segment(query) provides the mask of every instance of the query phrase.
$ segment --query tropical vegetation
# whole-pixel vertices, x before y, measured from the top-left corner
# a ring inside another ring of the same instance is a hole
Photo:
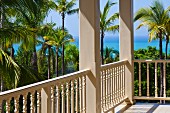
[[[79,70],[79,50],[77,46],[73,44],[74,38],[69,32],[65,26],[65,19],[66,15],[70,15],[78,12],[78,8],[74,8],[77,0],[69,0],[71,1],[63,0],[16,0],[9,2],[6,0],[0,0],[0,80],[1,82],[0,87],[2,91],[18,87],[36,82],[47,79],[60,76],[66,73],[70,73]],[[147,26],[149,33],[149,41],[155,40],[159,40],[159,50],[153,47],[149,47],[146,49],[140,49],[134,52],[134,59],[169,59],[170,57],[168,53],[168,47],[170,35],[170,8],[164,9],[163,5],[159,1],[155,1],[149,8],[143,8],[136,12],[134,19],[134,21],[140,20],[140,25],[136,28],[139,29],[143,26]],[[100,14],[100,29],[101,51],[101,59],[102,64],[112,63],[119,60],[119,52],[113,48],[105,47],[104,49],[104,38],[106,32],[111,32],[113,33],[119,30],[119,25],[116,25],[115,22],[118,18],[120,14],[116,13],[108,17],[111,7],[117,4],[108,0],[103,10]],[[46,23],[44,20],[48,15],[51,10],[58,12],[61,16],[62,20],[62,26],[56,26],[59,24],[56,22]],[[163,96],[163,65],[161,64],[158,70],[160,79],[160,86],[159,90],[160,92],[160,96]],[[138,93],[138,66],[139,65],[135,64],[135,95],[139,94]],[[154,65],[150,64],[150,70],[151,80],[154,81],[153,75],[154,71]],[[165,55],[162,51],[162,40],[166,40],[166,45]],[[146,78],[144,77],[142,83],[144,89],[143,94],[146,94]],[[146,64],[142,64],[142,72],[146,72]],[[170,78],[170,73],[167,73],[167,78]],[[150,92],[154,92],[154,87],[152,87]],[[146,76],[146,73],[142,73],[142,76]],[[17,51],[16,50],[15,46],[18,46]],[[167,67],[168,70],[170,67],[168,64]],[[168,85],[170,81],[167,81]],[[167,89],[168,93],[170,89]],[[154,95],[153,93],[150,95]]]
[[[104,64],[104,52],[103,54],[104,46],[104,40],[105,32],[113,32],[113,33],[117,31],[118,31],[119,27],[119,25],[115,25],[114,23],[119,17],[119,13],[115,13],[113,14],[109,17],[108,18],[108,14],[112,6],[113,6],[117,3],[112,2],[109,0],[108,0],[105,6],[104,5],[104,9],[103,12],[100,12],[100,31],[101,37],[100,35],[101,43],[101,56],[102,64]]]
[[[154,1],[152,5],[148,8],[142,8],[137,11],[134,18],[134,21],[140,20],[141,22],[137,29],[141,28],[142,26],[146,26],[148,28],[149,36],[149,42],[153,40],[155,40],[159,39],[159,58],[161,59],[165,59],[163,58],[162,45],[162,40],[165,39],[166,39],[166,59],[167,57],[167,51],[169,40],[169,34],[170,12],[170,7],[166,9],[164,8],[162,3],[159,1]],[[163,65],[161,62],[160,79],[160,95],[162,98],[163,94],[163,75]]]

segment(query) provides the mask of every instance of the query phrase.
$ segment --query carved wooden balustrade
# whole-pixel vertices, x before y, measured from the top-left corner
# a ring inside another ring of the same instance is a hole
[[[86,77],[90,72],[90,70],[85,70],[77,72],[74,73],[48,80],[36,83],[26,86],[11,90],[0,93],[0,103],[5,105],[1,105],[6,108],[6,113],[10,113],[10,111],[14,112],[19,113],[19,110],[24,113],[28,113],[26,112],[30,111],[30,113],[71,113],[79,113],[77,112],[85,113],[86,111]],[[13,111],[12,111],[12,107],[13,107]],[[2,112],[1,110],[0,113]]]
[[[136,66],[138,71],[137,73],[138,75],[137,79],[138,83],[138,96],[134,96],[134,99],[137,100],[170,100],[170,97],[165,96],[167,95],[166,87],[167,85],[167,67],[170,62],[170,60],[134,60],[134,64],[135,63],[138,65]],[[163,97],[160,97],[159,91],[160,87],[160,72],[161,64],[163,67],[163,74],[162,78],[163,92]],[[143,81],[145,81],[144,78],[146,78],[146,85]],[[151,84],[151,81],[153,81],[154,84]],[[154,91],[150,91],[153,90],[153,86],[154,87]],[[143,86],[146,86],[146,89],[144,89],[145,87]],[[142,94],[145,92],[146,92],[146,94]],[[159,68],[159,72],[158,70]]]

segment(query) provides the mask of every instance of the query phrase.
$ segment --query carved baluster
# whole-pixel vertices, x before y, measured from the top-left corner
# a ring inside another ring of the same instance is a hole
[[[64,87],[65,89],[64,85],[65,84],[61,85],[62,93],[61,91],[62,104],[62,113],[65,113],[65,100],[64,95],[65,97]]]
[[[123,83],[123,93],[122,91],[124,97],[125,95],[125,65],[123,65],[122,69],[123,67],[123,73],[122,71],[123,77],[122,79]]]
[[[141,62],[139,62],[139,96],[142,96],[141,91]]]
[[[70,113],[70,95],[69,88],[70,90],[69,83],[68,81],[66,84],[66,95],[67,101],[66,99],[67,103],[67,113]]]
[[[157,80],[157,61],[155,64],[155,97],[158,97],[158,88],[157,83],[158,85]]]
[[[106,81],[105,85],[106,83],[105,89],[106,93],[105,98],[106,96],[106,109],[108,109],[108,72],[106,68],[105,73],[105,80],[106,78],[105,83]]]
[[[103,96],[104,98],[103,93],[103,84],[104,86],[103,77],[103,71],[99,72],[101,73],[101,108],[103,109]],[[104,110],[102,110],[102,111],[103,111]]]
[[[82,112],[82,79],[83,78],[79,77],[79,104],[80,112]]]
[[[111,96],[110,91],[110,85],[111,87],[110,80],[110,69],[107,70],[108,78],[108,108],[110,108],[110,94]]]
[[[112,104],[113,100],[112,102],[113,97],[112,99],[113,95],[113,76],[112,67],[110,70],[110,104]]]
[[[149,95],[149,63],[147,61],[147,95],[149,98],[150,93]]]
[[[115,71],[116,69],[115,74],[115,103],[117,103],[118,90],[118,89],[117,86],[118,88],[118,83],[117,79],[118,75],[117,77],[118,73],[118,67],[115,67]]]
[[[87,112],[86,111],[86,76],[83,76],[82,80],[83,78],[83,113]]]
[[[0,100],[0,113],[2,113],[2,108],[3,104],[2,106],[2,100]]]
[[[72,79],[71,84],[71,113],[74,113],[74,81]]]
[[[35,98],[34,97],[34,92],[35,91],[31,92],[30,99],[31,99],[30,110],[31,113],[34,113],[35,108],[34,103]]]
[[[102,71],[103,75],[103,107],[105,110],[106,102],[106,75],[105,70]]]
[[[164,93],[164,97],[166,97],[166,62],[164,62],[163,65],[164,65],[163,68],[164,72],[163,77],[163,81],[164,87],[163,85]]]
[[[14,112],[17,113],[19,113],[19,97],[21,96],[18,96],[14,98],[14,104],[15,108]]]
[[[119,95],[119,102],[122,97],[122,66],[119,66],[119,92],[120,90]]]
[[[80,112],[78,110],[78,99],[79,101],[78,94],[78,80],[77,78],[75,82],[76,84],[76,88],[75,86],[76,90],[75,88],[76,92],[76,104],[75,109],[76,113]]]
[[[77,79],[75,80],[76,88],[75,86],[76,90],[75,88],[76,92],[76,100],[75,98],[76,101],[75,106],[76,104],[75,109],[76,113],[80,112],[78,110],[78,80]]]
[[[114,87],[115,89],[115,83],[114,79],[115,75],[115,70],[114,69],[116,68],[112,68],[112,94],[113,92],[112,97],[112,103],[114,104],[115,91]]]
[[[56,112],[59,113],[60,113],[60,92],[59,87],[60,89],[60,85],[57,85],[56,88]]]
[[[41,90],[38,90],[37,93],[37,113],[41,113]]]
[[[51,86],[51,113],[54,113],[54,107],[55,109],[54,104],[55,104],[54,101],[54,86]]]
[[[120,95],[121,97],[120,92],[120,87],[121,89],[120,84],[120,78],[121,74],[120,70],[121,70],[120,66],[118,66],[118,76],[117,74],[118,78],[117,76],[118,82],[118,97],[117,98],[119,103],[120,99]]]
[[[27,113],[27,94],[26,94],[24,95],[23,96],[23,113]]]
[[[10,99],[6,100],[6,113],[10,113],[10,100],[8,100]]]

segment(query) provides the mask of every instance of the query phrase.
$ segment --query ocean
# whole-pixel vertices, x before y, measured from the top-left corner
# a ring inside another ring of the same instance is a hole
[[[148,36],[137,36],[139,37],[134,37],[134,50],[142,49],[146,49],[148,46],[152,46],[157,48],[158,50],[159,48],[159,40],[154,40],[150,42],[148,42]],[[104,39],[104,48],[106,48],[106,46],[110,48],[112,48],[119,51],[119,37],[110,36],[106,36]],[[75,44],[78,48],[79,42],[79,38],[77,37],[75,37],[75,42],[72,43]],[[165,48],[166,42],[167,41],[163,40],[163,52],[165,52]],[[170,42],[168,46],[170,47]],[[170,50],[169,48],[168,52]]]
[[[142,49],[146,49],[148,46],[152,46],[157,48],[158,50],[159,48],[159,40],[154,40],[150,42],[148,42],[148,37],[146,36],[137,36],[139,37],[134,37],[134,50]],[[104,48],[106,48],[106,46],[110,48],[112,48],[119,51],[119,37],[109,36],[105,36],[104,41]],[[73,42],[71,43],[74,44],[79,48],[79,37],[77,36],[74,37],[75,41]],[[18,44],[14,44],[15,53],[16,53],[19,46]],[[163,40],[163,52],[165,52],[165,46],[166,42],[167,41]],[[42,47],[38,46],[37,49],[39,49]],[[170,42],[168,46],[170,47]],[[168,51],[170,50],[169,48]]]

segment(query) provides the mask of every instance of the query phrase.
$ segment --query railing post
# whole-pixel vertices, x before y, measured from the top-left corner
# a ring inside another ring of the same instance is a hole
[[[51,87],[44,87],[46,88],[42,88],[41,93],[41,113],[51,113]]]
[[[80,70],[85,69],[90,69],[92,73],[87,76],[86,81],[86,113],[101,113],[101,92],[100,69],[100,64],[101,66],[100,57],[100,9],[99,4],[100,4],[99,0],[80,0],[79,3],[80,7],[79,5],[80,13],[79,11],[80,23]]]
[[[129,99],[130,104],[134,103],[133,102],[134,92],[134,74],[133,76],[134,71],[133,56],[134,46],[133,29],[133,0],[119,0],[119,4],[120,22],[119,30],[120,36],[120,60],[124,60],[126,59],[128,60],[128,64],[126,65],[125,74],[125,81],[126,87],[125,91],[126,95]]]

